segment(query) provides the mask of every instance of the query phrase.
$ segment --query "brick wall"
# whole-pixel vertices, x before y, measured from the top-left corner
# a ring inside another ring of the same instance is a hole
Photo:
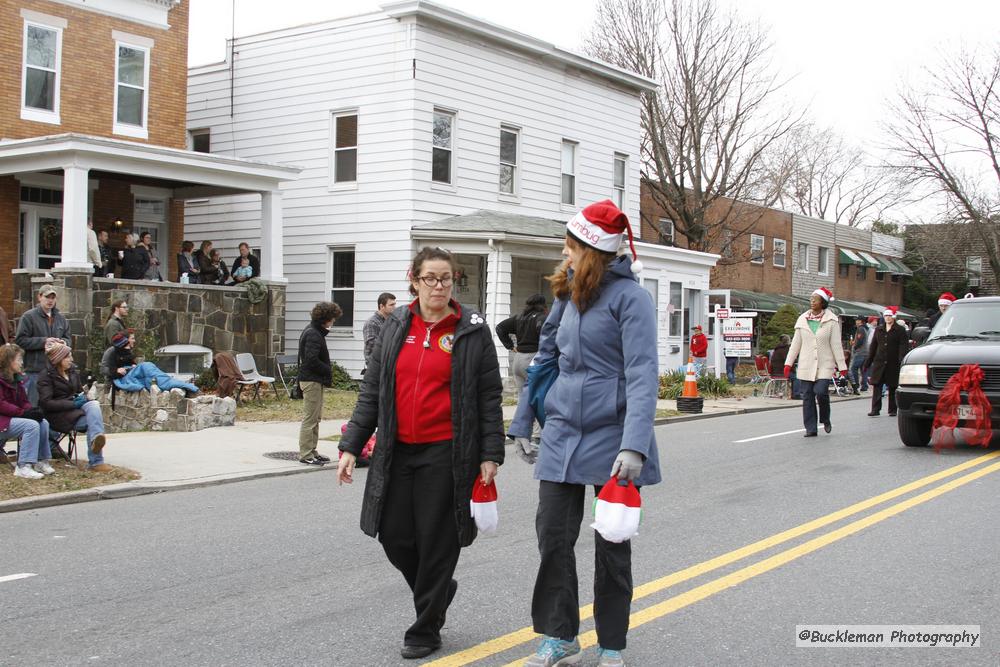
[[[115,42],[111,30],[118,30],[155,40],[150,55],[148,118],[149,137],[147,143],[184,149],[186,140],[187,51],[189,0],[185,0],[169,12],[170,30],[149,27],[126,20],[48,0],[24,0],[20,2],[0,2],[0,111],[0,137],[14,139],[73,132],[108,137],[116,137],[112,132],[115,82]],[[63,33],[60,81],[60,125],[20,120],[24,21],[20,14],[22,8],[66,19],[68,24]],[[128,137],[118,137],[132,141],[143,141]]]
[[[907,227],[905,235],[907,253],[926,277],[928,286],[933,295],[952,290],[954,285],[965,282],[968,276],[966,268],[967,257],[974,256],[982,258],[981,284],[978,288],[970,287],[970,291],[979,296],[1000,296],[1000,282],[990,269],[984,240],[973,233],[972,226],[965,224],[935,224],[931,225],[912,225]]]
[[[865,302],[880,305],[899,305],[902,301],[904,278],[899,277],[897,282],[893,282],[892,275],[888,273],[884,274],[882,281],[876,280],[876,273],[872,267],[867,268],[865,279],[858,278],[858,267],[852,265],[840,265],[838,260],[837,269],[837,276],[834,288],[836,297],[848,300]],[[836,257],[839,261],[839,247]],[[847,275],[844,275],[845,266]]]
[[[17,266],[19,216],[19,191],[18,182],[11,176],[0,176],[0,235],[5,241],[0,244],[0,306],[6,310],[9,316],[13,316],[13,302],[14,294],[10,271]]]

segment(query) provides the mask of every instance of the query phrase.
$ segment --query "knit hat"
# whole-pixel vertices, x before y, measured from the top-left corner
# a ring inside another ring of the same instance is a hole
[[[62,360],[71,355],[72,351],[69,346],[62,344],[58,344],[50,347],[46,350],[46,354],[51,364],[54,366],[58,365]]]
[[[627,235],[633,259],[630,269],[634,273],[639,273],[642,269],[642,263],[638,260],[635,248],[632,229],[626,215],[609,199],[587,206],[567,222],[567,232],[584,244],[605,252],[616,253],[621,245],[624,235]]]
[[[867,318],[868,323],[877,323],[879,318],[876,316],[872,315]]]
[[[890,316],[897,319],[898,306],[886,306],[883,312],[883,316]]]
[[[111,341],[113,346],[120,349],[125,347],[128,343],[129,337],[126,333],[118,332],[113,336]]]
[[[957,300],[955,296],[949,292],[946,292],[940,295],[937,302],[938,306],[950,306]]]
[[[833,295],[831,289],[824,287],[820,287],[812,292],[812,296],[813,295],[819,296],[827,303],[834,301]]]

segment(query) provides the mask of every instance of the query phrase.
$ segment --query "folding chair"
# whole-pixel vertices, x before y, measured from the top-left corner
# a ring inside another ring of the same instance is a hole
[[[249,353],[240,353],[236,355],[237,363],[245,381],[252,381],[255,385],[254,398],[259,400],[260,383],[268,382],[274,391],[276,399],[279,397],[275,383],[275,378],[261,375],[257,369],[254,357]]]
[[[284,375],[284,370],[286,366],[297,365],[298,361],[297,355],[293,354],[284,354],[275,356],[275,363],[279,378],[287,395],[291,398],[290,393],[290,384]]]
[[[10,459],[10,454],[6,451],[6,447],[8,440],[4,440],[0,441],[0,463],[8,463],[12,469],[16,469],[18,458],[19,460],[20,438],[15,439],[16,447],[13,460]]]
[[[758,355],[754,357],[755,367],[755,375],[751,377],[750,384],[754,384],[767,383],[770,378],[770,374],[768,366],[768,357],[765,355]]]

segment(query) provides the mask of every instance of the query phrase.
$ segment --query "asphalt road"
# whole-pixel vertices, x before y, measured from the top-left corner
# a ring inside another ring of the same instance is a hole
[[[1000,661],[994,619],[1000,594],[1000,500],[1000,458],[980,460],[987,452],[966,448],[942,454],[901,446],[891,418],[867,418],[865,400],[835,404],[833,434],[803,440],[798,410],[785,410],[675,424],[657,429],[665,482],[643,490],[644,520],[633,546],[636,593],[627,657],[630,665],[931,664],[997,665]],[[408,591],[377,545],[356,528],[363,484],[337,488],[333,473],[320,473],[0,515],[0,665],[398,665],[402,632],[413,614]],[[479,540],[463,553],[457,576],[461,584],[445,629],[443,648],[423,665],[510,665],[533,651],[529,606],[537,560],[533,520],[537,492],[529,467],[512,456],[499,475],[501,526],[498,536]],[[796,624],[911,625],[981,625],[981,648],[795,648]],[[591,602],[593,539],[585,528],[577,548],[582,604]],[[592,637],[593,620],[584,620],[582,640]],[[582,664],[597,664],[593,647]]]

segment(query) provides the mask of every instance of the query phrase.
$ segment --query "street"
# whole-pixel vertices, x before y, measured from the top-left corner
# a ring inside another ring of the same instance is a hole
[[[1000,593],[999,524],[1000,453],[968,448],[943,453],[901,446],[893,418],[867,418],[867,399],[834,404],[832,434],[802,439],[800,410],[789,409],[671,424],[657,429],[665,482],[643,490],[644,518],[633,548],[635,596],[627,659],[629,665],[924,664],[995,665],[1000,659],[991,620]],[[357,528],[365,471],[358,471],[354,486],[337,487],[333,471],[1,515],[0,607],[3,611],[1,665],[399,665],[403,629],[413,620],[409,591],[378,545]],[[501,527],[496,537],[478,539],[462,556],[457,575],[460,585],[443,633],[444,646],[422,665],[516,665],[535,649],[529,611],[537,557],[534,532],[535,487],[530,468],[509,451],[498,477]],[[796,624],[865,625],[981,625],[983,646],[972,648],[795,648]],[[591,602],[593,537],[585,525],[577,550],[582,605]],[[589,606],[583,616],[581,643],[592,647],[595,641]],[[595,649],[589,648],[582,664],[596,665]]]

